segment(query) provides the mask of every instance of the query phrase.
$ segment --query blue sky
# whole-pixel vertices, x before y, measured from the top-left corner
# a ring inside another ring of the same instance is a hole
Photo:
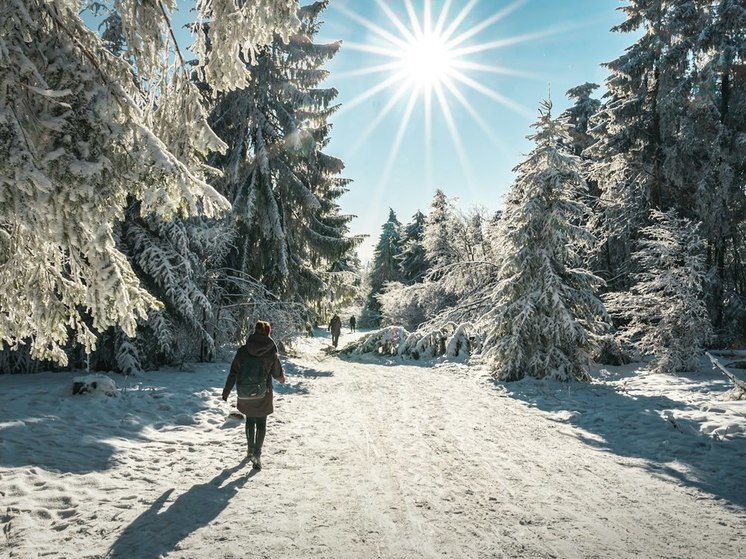
[[[358,252],[363,260],[369,260],[391,206],[402,223],[407,223],[418,209],[426,213],[436,188],[441,189],[464,210],[480,205],[491,212],[499,209],[514,177],[512,170],[533,147],[526,137],[530,132],[541,100],[551,97],[557,115],[569,104],[564,92],[584,82],[596,82],[601,96],[607,72],[600,64],[619,57],[635,38],[609,29],[625,19],[617,8],[627,3],[620,0],[332,0],[323,14],[317,42],[343,41],[341,50],[326,66],[332,74],[324,85],[337,88],[342,109],[332,117],[333,131],[326,152],[342,159],[346,166],[344,176],[354,180],[340,202],[343,212],[357,216],[351,223],[351,233],[369,235]],[[454,48],[473,49],[458,58],[473,65],[502,68],[501,73],[467,69],[461,70],[472,85],[450,80],[465,102],[461,103],[443,84],[451,125],[434,93],[430,119],[425,118],[425,95],[412,96],[411,87],[402,87],[403,80],[395,80],[390,86],[374,92],[382,82],[394,79],[395,71],[371,72],[367,70],[394,61],[409,41],[405,34],[415,35],[413,19],[422,24],[428,4],[433,29],[446,7],[441,30],[454,26],[450,38],[472,34]],[[172,21],[183,47],[192,42],[182,25],[193,19],[192,1],[179,1]],[[508,43],[499,48],[488,48],[493,42]],[[392,99],[402,86],[400,99],[392,104]],[[302,6],[311,0],[300,0]]]
[[[608,73],[599,64],[617,58],[634,39],[628,35],[610,32],[610,28],[624,20],[617,0],[430,0],[432,29],[446,5],[450,5],[441,27],[445,31],[462,13],[463,17],[453,31],[451,38],[473,29],[474,34],[455,47],[475,50],[462,54],[459,59],[486,67],[501,67],[503,74],[471,69],[461,70],[472,85],[450,80],[466,102],[459,102],[446,86],[442,86],[449,109],[444,112],[434,93],[428,134],[424,94],[415,97],[407,120],[407,107],[412,97],[411,88],[405,88],[398,102],[388,107],[402,83],[402,79],[368,97],[370,91],[394,74],[394,70],[365,73],[367,69],[396,60],[393,53],[383,54],[366,50],[402,50],[402,46],[389,36],[401,37],[416,27],[409,15],[406,0],[332,0],[321,18],[324,22],[317,42],[343,41],[342,49],[327,67],[332,73],[326,85],[338,88],[342,111],[333,117],[332,140],[326,151],[346,162],[345,176],[354,180],[340,203],[344,212],[357,215],[351,226],[353,233],[370,235],[359,251],[364,260],[370,259],[390,206],[404,224],[419,209],[426,213],[436,188],[441,188],[448,196],[458,198],[458,206],[464,210],[477,205],[497,211],[513,179],[512,170],[533,147],[527,139],[541,100],[551,96],[556,115],[568,105],[565,91],[588,80],[602,86]],[[416,21],[423,22],[426,0],[408,0]],[[515,38],[519,41],[496,48],[488,48],[493,42]]]

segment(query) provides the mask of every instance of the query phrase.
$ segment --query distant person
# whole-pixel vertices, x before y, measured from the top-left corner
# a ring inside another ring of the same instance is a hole
[[[332,345],[336,348],[338,344],[339,339],[341,332],[342,325],[340,317],[336,313],[331,320],[328,328],[332,335]]]
[[[248,446],[247,454],[255,470],[262,470],[261,455],[266,432],[267,416],[273,412],[273,398],[272,377],[284,384],[286,379],[278,355],[277,347],[271,336],[271,326],[269,322],[258,320],[255,326],[254,333],[249,336],[245,344],[238,349],[231,366],[221,398],[226,402],[235,384],[238,393],[237,407],[246,417],[245,429]]]
[[[353,332],[355,332],[356,328],[356,319],[354,315],[350,317],[349,322],[350,331]]]

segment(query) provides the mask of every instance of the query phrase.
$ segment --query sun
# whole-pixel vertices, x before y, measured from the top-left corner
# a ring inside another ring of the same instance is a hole
[[[536,112],[484,84],[489,81],[479,79],[479,74],[497,74],[516,79],[543,79],[532,73],[495,64],[486,64],[476,55],[517,44],[540,39],[569,29],[547,29],[510,37],[493,37],[489,40],[478,40],[480,34],[526,4],[530,0],[515,0],[487,17],[481,17],[474,25],[465,25],[469,15],[481,1],[485,5],[493,5],[493,0],[467,0],[458,12],[450,11],[454,0],[444,0],[438,14],[433,13],[433,0],[419,0],[417,8],[412,0],[374,0],[384,18],[384,25],[380,25],[339,3],[331,6],[373,33],[367,43],[344,42],[344,48],[361,51],[378,56],[381,62],[336,75],[345,78],[355,76],[380,76],[373,85],[342,106],[336,115],[341,115],[372,98],[388,93],[388,99],[374,119],[359,136],[351,151],[359,149],[396,106],[404,103],[404,112],[391,143],[389,155],[383,168],[379,186],[386,184],[416,107],[421,107],[424,117],[425,175],[429,178],[432,156],[432,126],[435,110],[445,123],[468,182],[471,174],[468,160],[454,112],[456,106],[468,115],[497,146],[499,142],[493,129],[474,106],[474,95],[482,96],[529,120],[534,118]]]
[[[404,77],[412,81],[414,85],[422,90],[431,90],[450,81],[453,70],[454,55],[449,48],[446,40],[439,34],[430,34],[418,38],[408,43],[401,53],[401,71]]]

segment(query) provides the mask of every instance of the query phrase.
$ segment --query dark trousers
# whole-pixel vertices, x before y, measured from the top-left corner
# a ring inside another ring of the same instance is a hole
[[[249,452],[255,456],[260,456],[266,432],[267,416],[262,417],[246,417],[245,428]]]

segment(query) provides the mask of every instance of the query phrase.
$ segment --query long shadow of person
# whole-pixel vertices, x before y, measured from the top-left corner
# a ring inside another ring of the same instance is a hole
[[[168,489],[145,511],[128,525],[110,548],[107,556],[111,559],[155,559],[175,549],[179,542],[200,528],[207,525],[223,511],[232,497],[257,471],[252,470],[228,483],[221,485],[235,473],[248,464],[247,459],[235,466],[224,470],[207,483],[195,485],[176,499],[165,511],[160,511],[175,489]]]

